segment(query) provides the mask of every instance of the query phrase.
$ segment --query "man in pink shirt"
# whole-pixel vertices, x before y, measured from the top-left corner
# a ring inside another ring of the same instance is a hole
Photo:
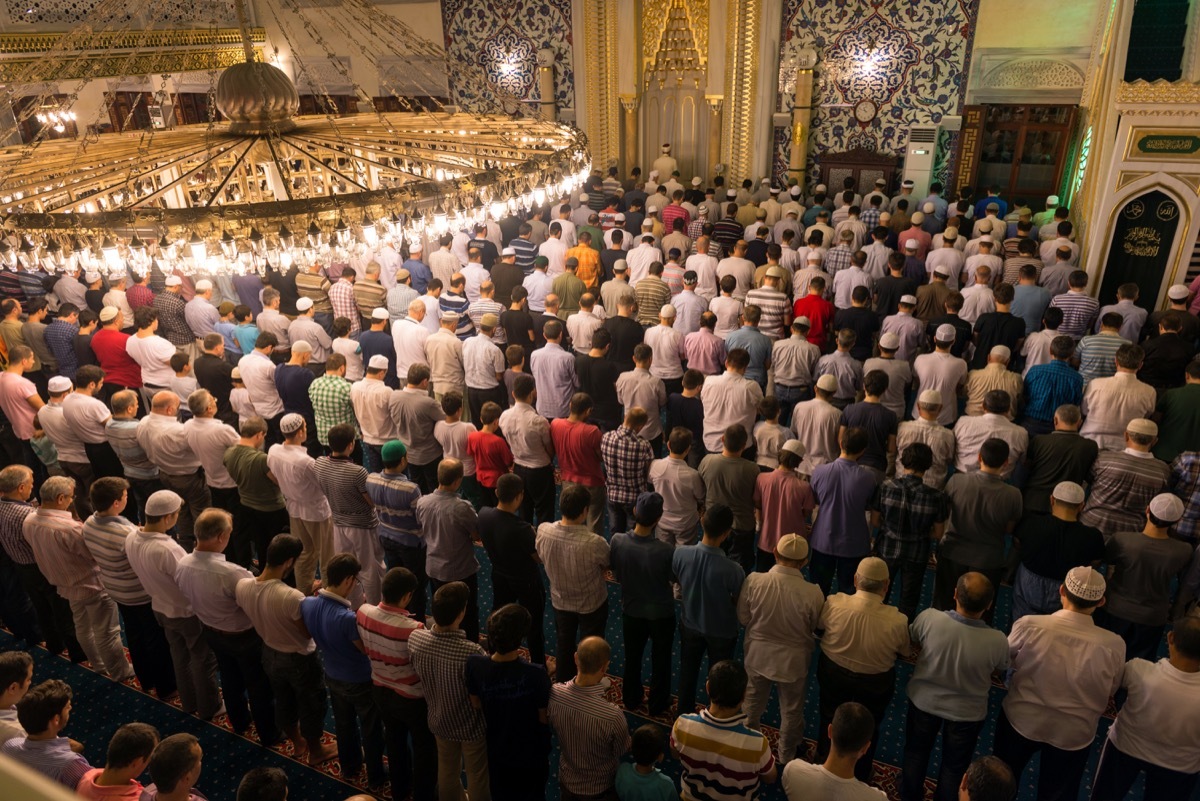
[[[22,461],[35,471],[35,476],[44,477],[45,473],[29,442],[33,434],[33,425],[35,414],[44,404],[33,382],[24,377],[24,373],[33,369],[34,355],[30,347],[17,345],[9,351],[9,366],[0,376],[0,405],[11,426],[13,434],[20,443]]]
[[[152,725],[134,722],[126,724],[117,729],[110,741],[104,768],[93,768],[84,774],[75,791],[83,798],[95,801],[139,801],[144,788],[137,778],[144,772],[159,741],[159,733]]]

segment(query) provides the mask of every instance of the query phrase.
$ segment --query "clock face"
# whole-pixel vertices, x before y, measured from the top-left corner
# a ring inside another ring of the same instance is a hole
[[[857,121],[865,125],[873,120],[877,113],[877,105],[871,100],[865,99],[858,102],[854,107],[854,115]]]

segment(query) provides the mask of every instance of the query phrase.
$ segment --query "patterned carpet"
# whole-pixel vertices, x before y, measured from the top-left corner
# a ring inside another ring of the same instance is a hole
[[[51,658],[43,649],[35,649],[35,682],[54,677],[69,682],[76,693],[71,722],[65,733],[85,743],[85,753],[93,765],[102,765],[108,740],[120,723],[138,720],[156,725],[163,735],[188,730],[199,738],[206,754],[199,788],[213,801],[232,801],[240,777],[250,768],[261,765],[281,766],[289,775],[291,799],[298,801],[339,801],[357,792],[366,792],[364,773],[351,782],[344,781],[336,759],[316,770],[290,758],[290,746],[268,750],[232,732],[223,716],[210,724],[184,714],[180,709],[141,692],[134,683],[120,686],[62,658]],[[912,673],[912,663],[902,663],[898,670],[898,690],[882,726],[874,781],[895,801],[898,795],[905,726],[904,688]],[[623,642],[620,621],[620,587],[609,582],[610,613],[606,637],[613,649],[608,698],[619,705],[622,696]],[[815,750],[817,691],[814,669],[810,679],[805,730],[810,757]],[[1102,719],[1078,801],[1086,801],[1105,731],[1111,720],[1111,714]],[[491,610],[490,570],[483,549],[477,549],[483,568],[480,574],[480,608]],[[764,731],[774,746],[778,738],[779,710],[774,694],[763,718]],[[1037,762],[1036,758],[1022,780],[1018,801],[1032,801],[1036,796]],[[643,706],[640,714],[626,713],[631,730],[650,721],[669,727],[670,718],[650,719]],[[551,756],[551,776],[547,788],[547,801],[558,801],[557,750]],[[1010,590],[1004,587],[999,598],[997,624],[1008,627]],[[977,754],[990,754],[995,725],[988,723],[979,739]],[[991,691],[989,720],[996,721],[1004,691],[1000,685]],[[784,793],[778,784],[765,788],[762,801],[784,801]],[[547,652],[554,653],[554,617],[547,608]],[[12,636],[0,631],[0,651],[18,647]],[[661,767],[677,780],[680,765],[669,758]],[[678,642],[677,638],[671,691],[678,687]],[[936,750],[929,769],[935,776],[941,755]],[[1143,792],[1140,780],[1129,797],[1141,800]],[[926,604],[932,588],[932,574],[925,583]],[[932,795],[933,781],[926,780],[927,797]],[[649,653],[642,674],[649,679]],[[331,713],[325,731],[334,730]],[[391,797],[385,790],[379,797]],[[701,681],[701,704],[704,699]]]

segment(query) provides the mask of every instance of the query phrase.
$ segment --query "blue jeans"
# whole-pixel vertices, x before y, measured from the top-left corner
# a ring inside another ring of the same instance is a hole
[[[733,658],[738,636],[732,638],[708,636],[681,624],[680,629],[681,648],[678,702],[678,711],[680,715],[694,713],[696,708],[696,698],[701,664],[706,652],[710,668],[717,662]]]
[[[810,399],[812,395],[810,387],[804,386],[788,386],[776,383],[774,387],[775,396],[780,405],[780,425],[786,428],[790,428],[793,409],[800,402]]]
[[[353,779],[360,771],[365,757],[369,786],[376,787],[382,785],[388,777],[384,770],[383,759],[385,748],[381,714],[374,698],[373,685],[370,681],[361,683],[337,681],[327,675],[324,680],[329,690],[334,719],[338,754],[343,777]]]
[[[985,721],[951,721],[920,710],[909,700],[900,797],[905,801],[923,801],[925,775],[940,732],[942,753],[937,789],[933,801],[957,801],[959,785],[972,758],[976,742]]]

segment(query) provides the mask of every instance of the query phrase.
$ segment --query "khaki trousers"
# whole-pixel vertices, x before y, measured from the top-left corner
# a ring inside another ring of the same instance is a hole
[[[133,669],[126,657],[120,636],[120,625],[117,606],[106,592],[92,593],[87,598],[69,600],[77,640],[95,671],[107,674],[112,680],[121,681],[134,677]]]
[[[290,533],[300,539],[303,545],[303,551],[295,566],[296,586],[307,595],[315,578],[318,565],[323,579],[326,565],[335,552],[333,546],[333,525],[331,520],[312,521],[304,520],[294,517],[289,517]]]
[[[436,738],[438,750],[438,801],[465,801],[468,794],[471,801],[491,801],[486,742],[483,738],[474,741],[460,742],[439,738]],[[460,777],[465,765],[467,776],[467,786],[465,795]]]

